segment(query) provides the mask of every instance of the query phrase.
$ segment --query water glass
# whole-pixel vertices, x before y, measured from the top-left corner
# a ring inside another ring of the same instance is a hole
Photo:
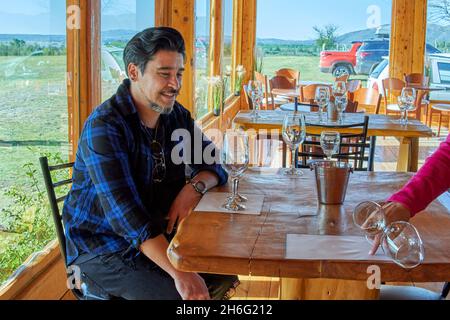
[[[424,249],[422,240],[416,228],[408,222],[401,221],[393,222],[386,226],[386,216],[382,204],[374,201],[365,201],[358,204],[353,211],[353,221],[365,234],[369,242],[373,242],[374,237],[378,236],[382,237],[380,241],[382,249],[395,263],[404,268],[410,269],[415,267],[422,263],[424,258]]]
[[[400,123],[404,125],[407,125],[408,121],[408,111],[411,111],[415,110],[416,92],[417,91],[413,88],[409,87],[404,87],[402,90],[401,94],[398,98],[398,103],[401,114]]]
[[[223,206],[226,210],[235,211],[244,210],[245,206],[241,204],[242,200],[239,196],[238,189],[239,180],[247,169],[249,164],[249,137],[243,130],[227,130],[224,135],[223,145],[221,153],[221,162],[224,168],[228,173],[232,181],[232,195],[228,197],[226,202]]]
[[[252,101],[253,107],[253,109],[251,115],[254,120],[256,120],[259,116],[258,112],[260,109],[262,103],[263,97],[263,93],[262,84],[260,81],[256,80],[250,80],[247,87],[248,91],[248,93]]]
[[[335,81],[332,88],[332,93],[335,98],[338,97],[340,97],[346,95],[347,91],[347,85],[345,81]]]
[[[325,86],[319,86],[316,88],[315,97],[315,101],[319,107],[319,121],[323,123],[323,116],[324,108],[329,105],[330,99],[330,91],[329,87]]]
[[[348,100],[347,95],[341,95],[343,96],[339,96],[335,97],[335,105],[338,112],[339,119],[338,119],[340,123],[343,123],[343,114],[345,111],[348,104]]]
[[[292,156],[292,163],[291,168],[286,169],[283,173],[286,175],[296,176],[303,175],[302,171],[296,168],[296,159],[295,152],[298,147],[303,143],[306,137],[306,133],[305,118],[303,114],[297,113],[292,114],[287,114],[284,119],[283,123],[282,132],[282,136],[284,141],[288,146],[291,150]]]
[[[339,152],[340,144],[340,136],[339,132],[331,131],[323,131],[321,134],[320,140],[320,144],[322,149],[324,153],[327,157],[327,160],[331,160],[331,158],[333,154],[337,154]]]

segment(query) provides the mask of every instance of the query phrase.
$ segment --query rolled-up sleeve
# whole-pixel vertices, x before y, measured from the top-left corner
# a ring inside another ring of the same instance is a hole
[[[122,237],[132,246],[138,249],[145,240],[155,237],[164,232],[158,223],[153,223],[152,219],[141,201],[130,167],[127,142],[119,124],[109,123],[106,119],[97,118],[86,123],[85,133],[81,139],[86,139],[80,145],[82,155],[106,218],[116,234]]]

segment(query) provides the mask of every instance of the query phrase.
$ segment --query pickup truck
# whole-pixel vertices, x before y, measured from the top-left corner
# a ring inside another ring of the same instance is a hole
[[[345,52],[343,51],[322,51],[320,54],[320,71],[326,73],[332,73],[336,78],[344,73],[350,74],[354,74],[354,68],[356,64],[356,54],[358,50],[362,45],[362,41],[354,41],[350,50]]]

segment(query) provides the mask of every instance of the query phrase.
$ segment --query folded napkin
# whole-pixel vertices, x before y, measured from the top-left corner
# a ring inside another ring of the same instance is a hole
[[[232,213],[254,215],[260,215],[262,208],[264,200],[264,195],[250,194],[242,194],[248,198],[248,202],[240,203],[246,207],[246,210],[235,211],[231,211],[226,209],[221,206],[226,202],[226,198],[230,196],[230,193],[214,192],[207,192],[203,197],[197,206],[194,211],[199,212],[213,212]]]
[[[355,236],[343,236],[321,235],[287,234],[286,245],[286,258],[289,259],[314,260],[353,260],[370,261],[374,260],[383,261],[387,261],[392,260],[384,254],[380,248],[375,255],[368,255],[372,245],[367,241],[365,237]]]

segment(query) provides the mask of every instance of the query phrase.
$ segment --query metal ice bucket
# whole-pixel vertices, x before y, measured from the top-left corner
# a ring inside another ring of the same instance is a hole
[[[333,161],[325,161],[316,161],[311,164],[311,170],[315,171],[316,182],[318,201],[322,204],[343,204],[345,198],[349,177],[353,170],[350,164]]]

